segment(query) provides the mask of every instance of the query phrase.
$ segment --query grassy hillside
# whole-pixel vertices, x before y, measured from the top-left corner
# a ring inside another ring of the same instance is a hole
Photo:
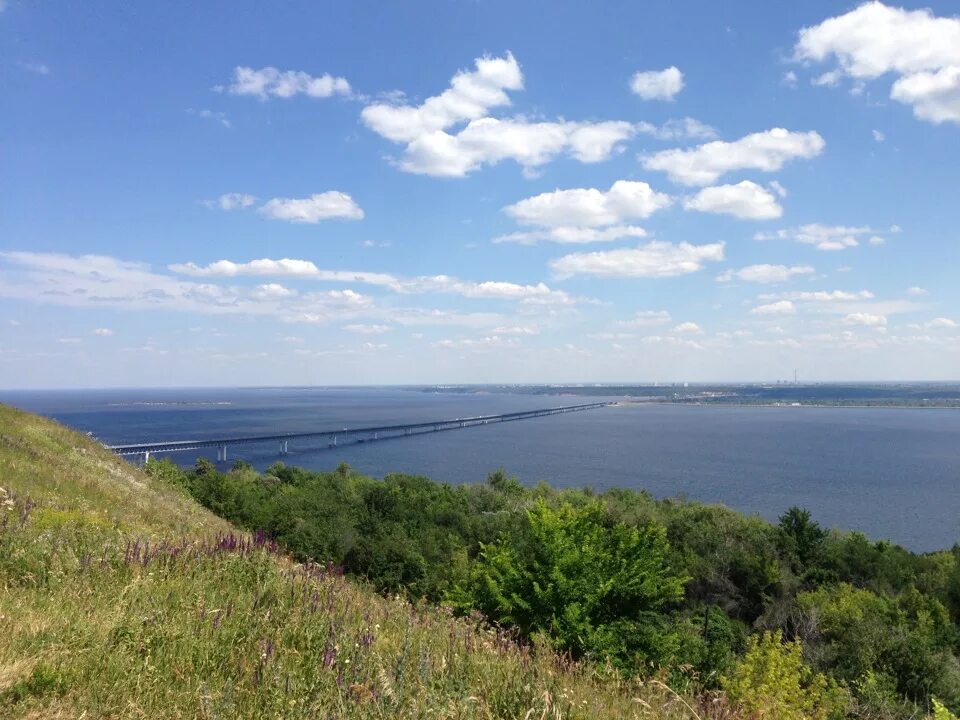
[[[537,648],[522,647],[471,619],[455,619],[445,610],[385,597],[344,579],[334,568],[292,563],[265,537],[241,534],[176,490],[120,461],[87,438],[46,420],[0,405],[0,717],[117,718],[340,718],[733,718],[718,702],[697,704],[677,696],[657,681],[622,680],[606,669],[570,663]]]

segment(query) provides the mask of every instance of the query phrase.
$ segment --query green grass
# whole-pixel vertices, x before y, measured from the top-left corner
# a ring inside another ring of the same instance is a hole
[[[733,717],[719,704],[680,698],[659,682],[622,679],[606,668],[568,662],[543,649],[521,646],[473,618],[454,618],[448,610],[381,596],[327,568],[293,563],[266,540],[241,534],[178,492],[119,460],[92,441],[54,423],[0,405],[0,673],[0,718],[129,718],[654,718],[662,720]]]

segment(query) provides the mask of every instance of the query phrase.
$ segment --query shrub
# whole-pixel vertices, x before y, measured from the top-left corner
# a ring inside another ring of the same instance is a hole
[[[730,700],[739,706],[748,716],[772,720],[832,720],[844,717],[848,703],[845,691],[821,674],[814,672],[803,660],[802,646],[799,641],[784,643],[780,631],[763,633],[749,639],[746,655],[730,674],[722,679],[721,684]]]

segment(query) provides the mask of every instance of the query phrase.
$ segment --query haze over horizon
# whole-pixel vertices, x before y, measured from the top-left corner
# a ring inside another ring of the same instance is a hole
[[[738,3],[734,8],[687,2],[609,5],[602,14],[588,4],[521,5],[493,2],[396,5],[222,2],[100,9],[0,0],[0,84],[6,101],[0,129],[0,388],[548,383],[765,382],[790,379],[799,367],[801,382],[956,380],[960,351],[960,237],[960,20],[954,3]]]

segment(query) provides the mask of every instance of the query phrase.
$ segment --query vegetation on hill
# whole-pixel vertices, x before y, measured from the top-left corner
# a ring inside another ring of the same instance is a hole
[[[960,696],[957,625],[960,614],[960,550],[921,556],[856,535],[822,531],[803,510],[790,510],[777,526],[726,509],[682,501],[656,501],[641,492],[527,489],[500,472],[482,486],[455,487],[401,474],[374,481],[343,467],[319,474],[277,464],[262,474],[239,462],[227,473],[202,460],[188,473],[167,462],[152,462],[144,473],[120,461],[88,439],[46,420],[0,407],[0,717],[261,718],[643,718],[677,720],[954,718]]]
[[[473,617],[453,618],[451,611],[425,602],[412,604],[402,595],[379,594],[364,583],[347,579],[333,565],[296,562],[263,533],[242,533],[198,505],[173,484],[125,464],[88,439],[48,421],[0,405],[0,717],[7,718],[632,718],[682,719],[732,716],[720,701],[701,708],[694,699],[677,695],[656,677],[641,680],[553,653],[548,646],[522,643]]]
[[[526,643],[545,645],[577,661],[608,664],[627,677],[648,678],[660,672],[674,688],[697,696],[716,690],[769,717],[801,717],[916,718],[934,710],[934,699],[953,712],[960,710],[960,549],[922,555],[856,534],[822,530],[804,509],[790,508],[775,525],[722,507],[675,499],[658,501],[644,493],[619,489],[597,494],[588,489],[559,491],[543,484],[529,490],[499,471],[484,485],[455,487],[420,477],[393,474],[381,481],[359,475],[344,465],[332,472],[311,472],[277,463],[262,474],[240,461],[226,474],[202,459],[190,473],[166,462],[153,464],[151,472],[187,489],[201,503],[243,527],[265,531],[298,559],[331,562],[382,591],[452,606],[461,614],[479,613]],[[757,702],[784,702],[776,711]],[[788,677],[791,690],[773,687]]]

